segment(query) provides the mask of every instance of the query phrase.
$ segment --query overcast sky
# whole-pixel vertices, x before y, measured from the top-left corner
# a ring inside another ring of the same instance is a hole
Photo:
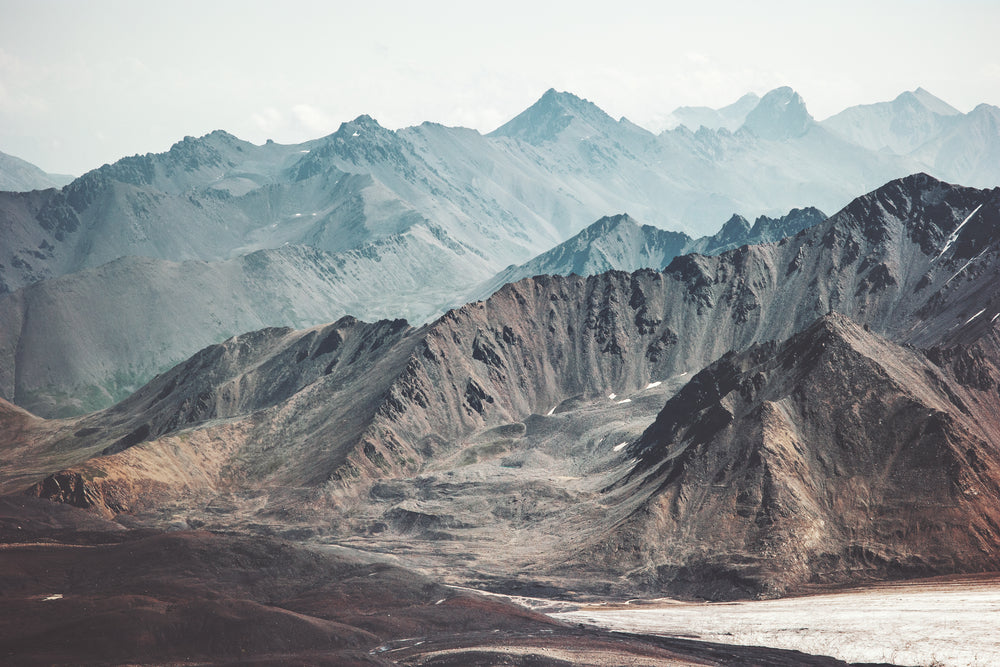
[[[509,0],[496,2],[429,0],[348,2],[184,2],[0,0],[0,151],[22,157],[50,172],[78,174],[129,154],[162,151],[187,134],[199,136],[219,127],[250,141],[298,142],[334,132],[340,123],[366,112],[391,129],[429,120],[490,131],[530,105],[550,86],[588,98],[613,116],[625,116],[650,130],[662,130],[663,118],[678,105],[724,106],[750,90],[759,93],[788,84],[800,93],[818,120],[854,104],[884,101],[920,85],[965,112],[981,102],[1000,104],[999,2],[995,0],[830,0],[826,2],[666,2]]]

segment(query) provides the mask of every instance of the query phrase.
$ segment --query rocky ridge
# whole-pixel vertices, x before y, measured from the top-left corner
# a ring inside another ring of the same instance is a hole
[[[649,497],[600,548],[636,554],[634,576],[650,576],[673,590],[705,596],[780,595],[808,583],[845,583],[859,580],[996,570],[1000,565],[1000,458],[994,445],[1000,437],[1000,422],[996,418],[998,366],[990,367],[988,389],[968,385],[919,351],[894,344],[840,315],[828,315],[781,344],[770,343],[727,355],[698,374],[666,404],[655,421],[629,450],[639,461],[624,483]]]
[[[634,271],[643,268],[663,269],[675,256],[691,253],[716,254],[744,245],[775,242],[822,221],[827,217],[820,210],[809,207],[804,209],[794,209],[779,219],[759,215],[752,226],[740,215],[734,214],[715,235],[693,239],[681,232],[672,232],[639,223],[626,214],[602,218],[565,242],[523,264],[508,267],[489,280],[477,286],[467,294],[467,301],[484,299],[506,284],[537,275],[591,275],[611,270]]]
[[[896,405],[891,396],[917,391],[899,404],[908,423],[930,458],[921,459],[942,494],[950,484],[984,489],[979,497],[951,503],[946,523],[952,531],[962,517],[989,516],[994,458],[978,441],[996,437],[989,416],[998,392],[995,279],[997,271],[1000,193],[953,186],[919,175],[888,183],[822,223],[773,245],[747,246],[715,256],[677,257],[664,271],[612,272],[586,278],[541,276],[506,286],[487,301],[467,305],[418,330],[392,320],[369,325],[349,320],[306,331],[272,330],[233,339],[166,373],[116,408],[68,422],[17,423],[22,435],[44,427],[48,465],[74,457],[79,463],[33,486],[34,493],[88,506],[111,515],[125,511],[155,517],[165,511],[207,516],[199,509],[227,499],[231,519],[246,527],[276,520],[315,532],[317,515],[331,533],[384,544],[399,538],[451,553],[445,534],[466,550],[490,549],[478,525],[497,530],[496,517],[534,548],[517,563],[544,577],[564,576],[567,548],[594,563],[594,581],[620,576],[619,584],[709,595],[766,594],[791,589],[814,576],[834,581],[922,572],[968,571],[991,565],[987,551],[955,541],[962,557],[946,562],[928,560],[930,538],[905,538],[880,528],[860,542],[848,540],[849,524],[817,535],[817,560],[789,567],[787,577],[765,567],[730,579],[728,592],[709,587],[719,569],[696,554],[674,552],[676,542],[646,542],[633,537],[664,519],[669,493],[689,494],[704,477],[670,479],[673,456],[654,464],[653,452],[674,452],[673,435],[658,437],[656,447],[639,437],[655,416],[657,390],[733,351],[718,369],[697,377],[673,399],[690,401],[708,421],[653,429],[654,433],[702,433],[704,446],[687,448],[695,472],[719,460],[736,487],[751,493],[738,507],[719,505],[734,526],[747,519],[738,512],[760,500],[774,531],[747,528],[746,542],[732,548],[752,560],[772,547],[785,559],[796,557],[789,546],[788,508],[809,502],[817,522],[833,516],[813,474],[773,468],[786,488],[807,488],[812,495],[770,504],[751,494],[762,478],[724,457],[726,438],[741,438],[737,451],[760,451],[764,431],[773,447],[823,431],[868,395],[873,415]],[[814,413],[795,390],[819,368],[831,374],[824,386],[856,387],[855,402],[831,394]],[[532,522],[527,514],[496,514],[508,493],[553,504]],[[532,537],[538,526],[567,525],[568,519],[582,531],[569,545]],[[733,393],[699,388],[758,369],[737,384],[747,390],[721,403],[730,420],[713,403]],[[587,423],[574,450],[545,421]],[[634,490],[638,473],[655,469],[663,480],[654,492]],[[887,452],[870,449],[878,432],[850,434],[873,463]],[[886,503],[884,525],[908,521],[899,505]],[[988,547],[995,534],[984,517],[979,541]],[[943,459],[966,448],[977,459]],[[822,440],[805,460],[827,456]],[[912,430],[902,429],[892,442],[904,446]],[[917,465],[900,459],[902,479]],[[16,488],[24,477],[7,477],[4,488]],[[718,436],[720,422],[742,425]],[[926,359],[899,344],[925,347]],[[795,456],[767,460],[794,467]],[[823,317],[834,312],[859,324]],[[796,398],[785,410],[788,387]]]

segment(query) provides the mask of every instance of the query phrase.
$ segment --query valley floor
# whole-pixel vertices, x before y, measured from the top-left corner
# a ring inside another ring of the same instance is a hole
[[[829,656],[850,662],[886,662],[897,665],[984,666],[1000,664],[1000,576],[941,578],[888,584],[773,600],[724,603],[692,603],[663,600],[622,604],[590,604],[549,614],[559,620],[623,632],[695,639],[700,641],[788,649]]]

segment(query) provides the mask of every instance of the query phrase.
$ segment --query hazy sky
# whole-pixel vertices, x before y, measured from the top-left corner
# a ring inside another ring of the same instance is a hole
[[[78,174],[128,154],[163,151],[185,135],[201,135],[220,127],[252,142],[297,142],[334,132],[340,123],[366,112],[391,129],[430,120],[489,131],[523,110],[551,86],[590,99],[613,116],[623,116],[654,131],[662,128],[662,118],[679,105],[723,106],[749,90],[761,94],[782,84],[796,88],[818,120],[854,104],[883,101],[921,85],[964,112],[981,102],[1000,104],[999,2],[995,0],[881,0],[670,2],[508,0],[488,3],[438,0],[335,2],[185,2],[0,0],[0,150],[29,160],[48,171]]]

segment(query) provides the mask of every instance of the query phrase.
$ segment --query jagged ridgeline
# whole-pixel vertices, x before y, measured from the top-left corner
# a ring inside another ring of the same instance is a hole
[[[212,502],[232,503],[214,521],[257,526],[281,516],[280,524],[379,541],[401,539],[442,549],[441,535],[450,534],[473,561],[506,558],[502,570],[529,568],[538,577],[578,576],[648,588],[717,597],[780,593],[810,581],[833,581],[996,568],[998,360],[1000,190],[967,189],[918,175],[891,182],[820,223],[773,244],[746,246],[717,255],[676,257],[664,270],[528,278],[417,329],[397,319],[368,324],[349,318],[308,330],[268,329],[211,346],[109,410],[64,422],[45,422],[8,407],[3,424],[24,446],[9,453],[21,462],[6,474],[4,489],[25,488],[48,470],[65,469],[31,486],[31,493],[89,507],[109,515],[127,512],[161,521],[166,510],[205,517]],[[713,363],[665,404],[642,398],[644,389]],[[522,537],[533,549],[496,554],[496,531]],[[501,507],[510,496],[522,499],[531,512]],[[554,540],[536,527],[565,532]]]
[[[243,332],[273,326],[309,327],[351,315],[367,320],[404,318],[417,325],[467,301],[485,298],[505,283],[543,273],[593,273],[614,269],[663,268],[675,255],[693,251],[709,254],[794,233],[819,217],[785,213],[837,210],[858,194],[920,169],[970,186],[997,183],[996,109],[985,104],[963,115],[921,89],[880,106],[856,107],[821,124],[813,120],[799,94],[781,87],[759,98],[751,95],[723,110],[677,110],[679,127],[656,134],[610,116],[585,99],[550,89],[526,111],[490,134],[429,123],[393,131],[362,115],[330,135],[297,145],[251,144],[222,131],[183,139],[165,153],[132,156],[84,174],[62,188],[0,195],[0,397],[46,417],[73,416],[110,406],[206,345]],[[594,220],[624,211],[648,227],[602,224]],[[752,229],[733,213],[758,217]]]

